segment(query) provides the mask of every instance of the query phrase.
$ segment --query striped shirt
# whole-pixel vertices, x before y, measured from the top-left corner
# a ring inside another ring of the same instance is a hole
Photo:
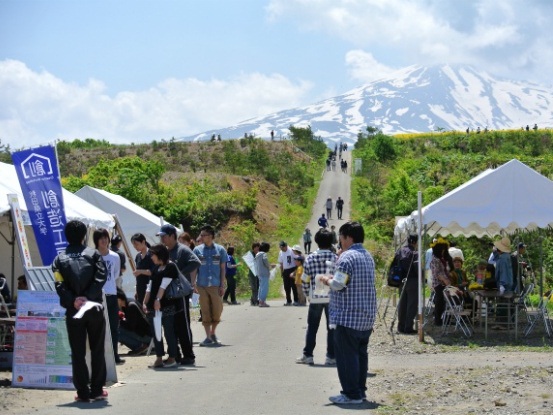
[[[341,254],[336,264],[336,270],[348,275],[349,279],[345,288],[339,291],[331,290],[330,297],[329,312],[330,324],[334,325],[338,325],[361,331],[372,329],[374,324],[377,310],[376,292],[375,283],[375,268],[374,261],[370,253],[359,243],[355,243],[346,251]]]

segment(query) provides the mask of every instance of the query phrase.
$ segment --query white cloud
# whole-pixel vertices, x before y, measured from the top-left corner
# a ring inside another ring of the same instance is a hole
[[[300,105],[312,86],[308,81],[293,82],[280,74],[265,75],[257,73],[244,74],[228,80],[173,79],[168,79],[147,90],[121,92],[112,97],[108,95],[104,84],[96,80],[91,80],[85,85],[67,83],[47,72],[34,72],[21,62],[12,60],[0,61],[0,139],[3,144],[10,144],[12,148],[45,144],[58,138],[67,140],[88,138],[105,139],[113,143],[150,141],[192,134],[219,127],[225,127],[253,117]]]
[[[369,83],[379,79],[388,75],[395,70],[395,69],[377,62],[371,53],[365,52],[361,50],[352,50],[347,53],[345,58],[346,64],[349,68],[350,76],[354,79],[364,83]]]
[[[549,69],[553,64],[553,52],[549,46],[553,40],[553,34],[547,17],[553,14],[553,1],[534,1],[530,4],[516,0],[485,0],[463,1],[422,0],[272,0],[267,9],[272,20],[292,20],[303,30],[328,33],[351,44],[351,50],[345,60],[351,60],[361,50],[370,51],[374,60],[389,66],[402,67],[414,64],[471,64],[478,68],[516,79],[523,79],[550,83]],[[355,67],[351,71],[353,77],[357,74]]]

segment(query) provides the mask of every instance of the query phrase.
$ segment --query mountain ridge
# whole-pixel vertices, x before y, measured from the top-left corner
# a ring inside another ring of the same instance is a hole
[[[553,126],[553,88],[529,82],[514,81],[498,78],[468,66],[439,65],[428,67],[413,65],[394,72],[373,82],[351,89],[343,94],[301,107],[279,111],[269,115],[252,118],[226,128],[210,130],[198,134],[176,138],[180,141],[204,141],[220,134],[222,139],[239,138],[249,135],[270,139],[272,130],[277,138],[287,137],[290,124],[296,127],[311,127],[315,135],[321,137],[330,147],[339,142],[355,143],[358,134],[370,125],[388,134],[425,132],[438,130],[493,129],[515,129],[529,125],[537,124],[541,127]]]

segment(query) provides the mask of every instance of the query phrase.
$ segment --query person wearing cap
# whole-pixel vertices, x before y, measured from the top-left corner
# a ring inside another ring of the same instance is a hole
[[[285,306],[299,305],[298,298],[298,293],[292,275],[295,270],[296,266],[293,259],[295,254],[285,241],[280,241],[279,246],[280,250],[278,260],[283,281],[286,298]],[[293,297],[293,304],[292,301],[292,295]]]
[[[225,286],[226,264],[228,260],[227,252],[224,247],[214,242],[215,234],[215,229],[210,225],[204,225],[200,230],[200,235],[203,243],[195,247],[194,252],[200,260],[201,264],[198,270],[197,277],[193,281],[196,290],[200,296],[199,300],[202,317],[202,322],[206,335],[205,340],[200,343],[200,346],[219,346],[221,343],[216,334],[216,329],[220,322],[223,309],[223,304],[222,297],[225,291]]]
[[[399,265],[403,268],[406,281],[400,287],[401,292],[400,299],[398,306],[398,332],[404,334],[413,334],[417,333],[413,326],[415,318],[417,314],[418,298],[418,263],[419,259],[417,247],[418,239],[418,235],[409,235],[406,245],[399,250]]]
[[[178,242],[177,237],[177,229],[169,223],[161,227],[157,235],[160,239],[161,243],[167,247],[171,261],[175,262],[179,270],[188,280],[192,282],[192,274],[196,272],[200,265],[200,260],[187,246]],[[192,332],[190,326],[190,314],[189,310],[190,296],[186,296],[185,298],[177,301],[176,313],[174,320],[175,333],[181,348],[182,358],[178,352],[176,359],[183,365],[191,365],[195,364],[195,355],[193,351],[193,341]]]

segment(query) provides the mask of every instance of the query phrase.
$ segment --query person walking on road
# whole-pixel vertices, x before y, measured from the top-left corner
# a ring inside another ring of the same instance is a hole
[[[337,198],[335,206],[337,212],[337,216],[340,221],[342,219],[342,215],[344,202],[342,198],[340,197]]]
[[[327,228],[328,226],[328,222],[327,217],[326,219],[324,212],[318,220],[318,225],[322,228]]]
[[[331,197],[328,197],[325,204],[326,208],[327,216],[328,219],[332,219],[332,216],[333,202]]]
[[[312,234],[309,228],[306,228],[304,234],[303,233],[304,249],[306,255],[307,255],[311,253]]]
[[[336,271],[333,277],[323,276],[320,280],[331,288],[329,308],[330,326],[335,328],[334,338],[335,344],[335,353],[338,375],[342,388],[340,394],[329,398],[332,403],[346,405],[361,404],[366,397],[366,382],[368,367],[368,344],[375,320],[377,308],[375,281],[375,268],[374,261],[370,253],[363,247],[364,237],[364,230],[361,224],[357,222],[348,222],[340,227],[339,234],[340,241],[343,251],[336,264]]]

